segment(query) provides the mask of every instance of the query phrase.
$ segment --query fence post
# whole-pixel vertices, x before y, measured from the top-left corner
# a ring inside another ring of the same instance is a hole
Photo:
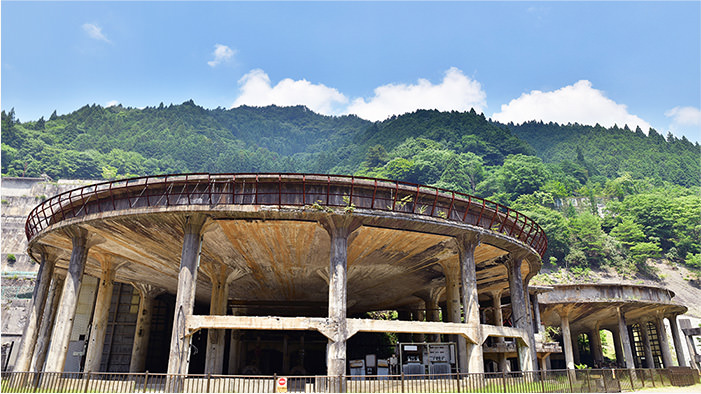
[[[575,370],[569,369],[568,367],[567,372],[569,383],[570,389],[570,393],[574,393],[573,389],[572,374],[575,373]]]
[[[545,392],[545,383],[544,385],[545,379],[545,370],[539,370],[540,374],[541,390],[544,394]]]
[[[145,372],[143,386],[143,392],[145,393],[147,391],[147,387],[149,371],[148,370],[146,371]]]
[[[602,379],[605,393],[606,392],[608,392],[608,390],[606,382],[606,378],[605,374],[606,370],[604,369],[601,370],[602,374]]]
[[[271,393],[272,392],[276,392],[277,376],[276,372],[275,374],[274,372],[273,379],[273,385]],[[329,386],[327,382],[327,390]]]
[[[404,372],[402,371],[400,376],[401,384],[401,390],[404,394],[405,391],[404,386]]]
[[[649,369],[651,380],[652,386],[655,387],[656,387],[654,379],[654,375],[652,369]]]
[[[502,378],[503,392],[506,393],[507,391],[506,386],[507,388],[506,381],[506,374],[504,370],[502,370]]]
[[[457,381],[457,392],[460,393],[461,391],[461,377],[459,372],[456,373]]]
[[[209,393],[210,393],[210,389],[211,373],[208,373],[207,376],[206,392]]]
[[[589,392],[591,393],[592,392],[591,387],[590,371],[587,367],[586,371],[586,375],[588,391]]]
[[[37,372],[35,376],[33,378],[33,392],[36,392],[38,389],[39,384],[42,378],[42,373],[44,372]]]
[[[89,371],[84,375],[85,381],[83,389],[83,393],[87,393],[87,391],[91,375],[91,372]]]
[[[633,390],[635,389],[633,375],[635,374],[634,369],[629,369],[628,371],[630,383],[631,383],[631,390]]]

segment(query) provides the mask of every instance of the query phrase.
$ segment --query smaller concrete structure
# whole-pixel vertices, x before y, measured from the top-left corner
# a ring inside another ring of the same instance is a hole
[[[552,291],[544,292],[539,298],[541,314],[544,324],[561,328],[564,350],[564,366],[570,369],[583,362],[579,346],[582,341],[589,343],[588,363],[595,367],[603,367],[605,362],[601,345],[600,330],[607,330],[612,332],[616,351],[616,366],[628,368],[651,368],[670,367],[674,365],[667,334],[664,319],[668,319],[673,332],[671,332],[679,366],[689,365],[682,349],[680,333],[676,320],[677,316],[686,313],[687,307],[672,302],[675,293],[661,287],[613,284],[552,285]]]

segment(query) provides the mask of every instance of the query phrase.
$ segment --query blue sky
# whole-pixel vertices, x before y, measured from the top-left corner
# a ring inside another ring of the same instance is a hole
[[[48,117],[53,110],[66,114],[88,103],[140,107],[182,102],[190,99],[207,108],[247,105],[306,105],[318,112],[335,115],[353,113],[373,121],[421,108],[468,110],[473,107],[496,120],[517,122],[534,119],[591,124],[642,126],[701,142],[701,2],[310,2],[103,2],[1,2],[1,107],[6,110],[13,107],[22,121]]]

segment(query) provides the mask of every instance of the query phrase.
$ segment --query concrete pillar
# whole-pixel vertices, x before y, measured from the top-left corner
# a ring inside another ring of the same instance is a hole
[[[655,320],[662,356],[662,359],[664,367],[667,368],[674,366],[671,355],[668,338],[664,321],[664,316],[660,313]]]
[[[228,374],[233,375],[238,374],[239,370],[239,366],[241,343],[241,334],[239,330],[230,330],[230,348],[228,370]]]
[[[689,365],[686,358],[684,354],[682,342],[679,327],[677,320],[677,315],[671,315],[667,317],[670,323],[670,327],[672,334],[675,350],[679,366],[688,367]]]
[[[521,268],[523,257],[510,254],[506,258],[505,263],[509,279],[509,285],[511,300],[513,326],[517,328],[525,330],[528,335],[529,343],[525,346],[519,342],[518,346],[519,360],[521,371],[531,371],[536,368],[537,358],[535,348],[535,344],[532,340],[533,334],[531,321],[528,319],[527,304],[524,291],[524,285],[522,277]]]
[[[564,307],[557,313],[560,315],[561,323],[561,331],[566,364],[566,368],[573,370],[575,367],[574,355],[572,338],[570,330],[569,313],[569,309]]]
[[[100,368],[101,356],[102,356],[110,307],[113,291],[115,272],[115,267],[111,257],[107,256],[100,257],[101,269],[101,274],[95,303],[91,330],[89,336],[84,367],[84,372],[98,372]]]
[[[24,330],[17,360],[15,364],[14,371],[26,372],[30,370],[32,360],[38,337],[47,297],[53,274],[56,256],[49,256],[49,252],[45,246],[41,251],[41,262],[32,296],[30,311]]]
[[[136,325],[130,363],[129,372],[134,373],[145,372],[148,347],[150,336],[153,309],[153,305],[156,297],[166,291],[165,290],[143,283],[132,283],[132,287],[136,288],[140,295],[140,299]]]
[[[210,301],[210,315],[226,315],[226,310],[228,301],[229,285],[235,278],[241,275],[241,270],[234,270],[224,263],[209,263],[203,265],[202,270],[209,277],[212,284],[212,289]],[[225,348],[225,338],[226,330],[207,329],[207,342],[205,364],[205,373],[218,374],[222,374]]]
[[[645,368],[654,368],[654,362],[649,336],[649,331],[648,322],[643,320],[639,322],[640,330],[641,334],[641,338],[643,342],[643,347],[645,354],[646,361],[645,362]]]
[[[426,311],[426,306],[424,301],[420,301],[417,305],[412,314],[414,321],[424,321],[426,316],[425,309]],[[423,333],[416,333],[414,336],[414,342],[426,342],[426,335]]]
[[[629,336],[624,313],[621,309],[621,307],[616,307],[617,314],[618,318],[618,335],[620,338],[621,349],[623,354],[622,355],[625,362],[625,367],[629,369],[634,369],[635,367],[631,345],[630,337]]]
[[[340,377],[346,373],[347,308],[347,255],[348,241],[351,233],[360,227],[360,223],[350,215],[331,215],[320,222],[330,236],[329,296],[328,301],[328,316],[331,326],[335,326],[336,330],[333,334],[333,339],[329,339],[327,346],[327,374],[332,378],[328,389],[334,392],[345,392],[345,380]]]
[[[442,264],[444,274],[446,283],[446,309],[448,321],[454,323],[462,323],[460,292],[460,266],[458,262],[452,260]],[[451,340],[455,341],[457,346],[457,360],[458,372],[463,373],[468,372],[468,356],[466,339],[460,335],[451,335]]]
[[[289,337],[286,333],[283,337],[282,356],[282,373],[285,374],[289,374],[290,369],[289,346]]]
[[[572,344],[573,358],[575,365],[577,365],[581,364],[580,352],[579,343],[579,332],[575,332],[571,334]]]
[[[474,234],[457,236],[456,238],[461,268],[461,278],[462,300],[464,315],[464,324],[469,325],[472,337],[476,339],[477,343],[470,343],[465,341],[466,358],[467,372],[472,373],[484,373],[481,326],[476,273],[476,265],[474,256],[475,250],[479,243],[478,239]]]
[[[547,368],[548,362],[549,354],[545,354],[539,359],[540,363],[540,369],[541,371],[545,371],[548,370],[548,366]]]
[[[590,333],[590,346],[594,362],[597,367],[601,367],[603,364],[603,350],[602,348],[599,324],[597,322],[594,327]]]
[[[53,276],[45,304],[44,312],[40,327],[31,368],[31,372],[43,372],[44,365],[49,347],[51,335],[55,320],[56,312],[57,311],[64,283],[64,275],[55,272]]]
[[[495,325],[501,327],[503,326],[503,315],[501,299],[504,291],[500,290],[498,291],[492,291],[491,296],[493,305],[493,309]],[[497,356],[498,358],[499,368],[501,372],[510,372],[510,364],[504,352],[499,352]],[[496,337],[495,340],[498,348],[505,349],[505,341],[503,337]]]
[[[436,322],[440,321],[441,313],[439,303],[439,299],[445,288],[441,287],[435,287],[428,291],[416,295],[423,299],[426,306],[426,321]],[[440,342],[440,334],[428,334],[428,342]]]
[[[72,252],[58,309],[56,313],[54,328],[52,332],[51,342],[45,365],[44,372],[62,372],[64,367],[67,355],[70,338],[77,306],[77,301],[90,245],[88,241],[88,234],[86,230],[78,227],[74,227],[67,231],[72,240]]]
[[[193,312],[197,277],[202,241],[202,231],[207,217],[200,214],[193,214],[185,217],[183,225],[184,235],[182,249],[173,323],[167,373],[171,375],[184,375],[188,373],[190,350],[190,337],[186,335],[185,321]],[[182,390],[181,379],[169,380],[167,391],[177,392]]]
[[[530,299],[534,316],[534,332],[539,332],[541,328],[542,323],[541,322],[541,318],[538,300],[538,294],[534,293],[531,297]]]

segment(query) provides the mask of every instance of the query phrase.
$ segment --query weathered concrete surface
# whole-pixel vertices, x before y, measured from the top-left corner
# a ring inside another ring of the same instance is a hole
[[[72,252],[67,274],[65,279],[58,311],[56,315],[49,353],[48,353],[44,370],[47,372],[63,372],[64,365],[66,360],[70,336],[78,303],[78,297],[83,277],[85,264],[86,262],[90,245],[87,232],[77,226],[69,233],[72,237]]]
[[[187,216],[180,226],[184,232],[180,262],[180,271],[177,291],[168,365],[168,375],[175,375],[187,374],[190,360],[190,337],[185,335],[186,319],[193,313],[195,297],[195,290],[202,243],[202,231],[207,219],[204,215],[196,215]]]
[[[140,283],[131,283],[136,288],[140,295],[139,310],[137,317],[137,322],[135,330],[134,340],[130,362],[129,371],[131,373],[145,372],[145,369],[149,338],[150,338],[153,307],[155,297],[162,293],[162,289]]]
[[[103,351],[110,306],[114,285],[114,279],[117,262],[113,260],[112,256],[101,256],[102,271],[99,280],[98,291],[95,303],[92,326],[89,337],[84,368],[84,372],[99,372],[101,359]]]
[[[559,326],[560,322],[556,310],[562,306],[567,305],[571,306],[570,318],[571,330],[581,332],[589,332],[596,322],[603,329],[608,329],[612,331],[618,325],[617,308],[621,308],[627,320],[632,321],[646,320],[651,321],[658,311],[670,314],[682,314],[686,312],[687,308],[672,301],[674,293],[664,288],[659,287],[613,284],[579,284],[575,285],[553,285],[553,290],[539,295],[541,314],[544,324],[552,326]]]
[[[186,319],[187,335],[191,335],[202,329],[269,330],[312,330],[317,331],[328,338],[336,336],[335,325],[329,318],[296,317],[224,316],[192,315]],[[460,323],[402,321],[396,320],[379,320],[346,318],[347,331],[346,340],[359,332],[384,332],[405,333],[452,334],[463,336],[470,343],[479,344],[479,334],[473,327]],[[500,327],[489,325],[481,325],[480,330],[485,336],[516,338],[523,346],[528,346],[527,335],[524,330],[512,327]]]
[[[298,208],[268,209],[247,206],[219,207],[207,213],[215,223],[204,238],[202,249],[202,261],[215,259],[219,256],[231,256],[230,266],[250,272],[230,289],[229,298],[236,300],[266,300],[280,303],[306,301],[326,302],[326,284],[321,274],[327,271],[329,235],[316,223],[328,214]],[[458,261],[458,254],[452,238],[467,231],[484,231],[475,227],[425,218],[416,219],[407,214],[363,213],[358,210],[352,214],[364,224],[348,246],[348,294],[350,314],[410,305],[416,302],[413,294],[423,289],[430,290],[444,277],[439,263],[449,260]],[[179,267],[173,261],[179,261],[178,249],[171,246],[180,244],[183,236],[179,223],[185,214],[201,211],[201,207],[178,206],[169,208],[137,209],[91,215],[85,218],[62,221],[33,239],[70,251],[70,240],[56,230],[67,223],[82,223],[87,230],[104,238],[106,242],[95,247],[95,253],[111,253],[137,264],[131,264],[118,272],[115,280],[119,282],[143,281],[175,294]],[[493,260],[513,250],[520,250],[525,246],[502,235],[482,236],[482,244],[475,249],[477,281],[481,300],[489,298],[485,292],[506,287],[508,282],[506,268]],[[197,299],[208,303],[212,283],[206,278],[199,277],[197,284]],[[99,263],[91,257],[87,262],[86,273],[99,277]],[[525,261],[521,271],[527,274],[540,266]],[[185,208],[198,208],[191,212]]]
[[[30,371],[35,372],[39,372],[43,371],[44,364],[49,347],[52,330],[54,325],[56,312],[58,307],[64,282],[65,274],[55,272],[53,276],[47,297],[46,303],[47,307],[43,311],[43,316],[35,350],[32,360]]]
[[[16,363],[15,368],[21,371],[27,371],[29,370],[35,349],[46,302],[54,270],[55,262],[58,256],[51,254],[49,249],[45,247],[41,254],[41,265],[37,276],[37,280],[32,298],[32,305],[27,324],[24,330],[22,342],[19,351],[19,356]]]

